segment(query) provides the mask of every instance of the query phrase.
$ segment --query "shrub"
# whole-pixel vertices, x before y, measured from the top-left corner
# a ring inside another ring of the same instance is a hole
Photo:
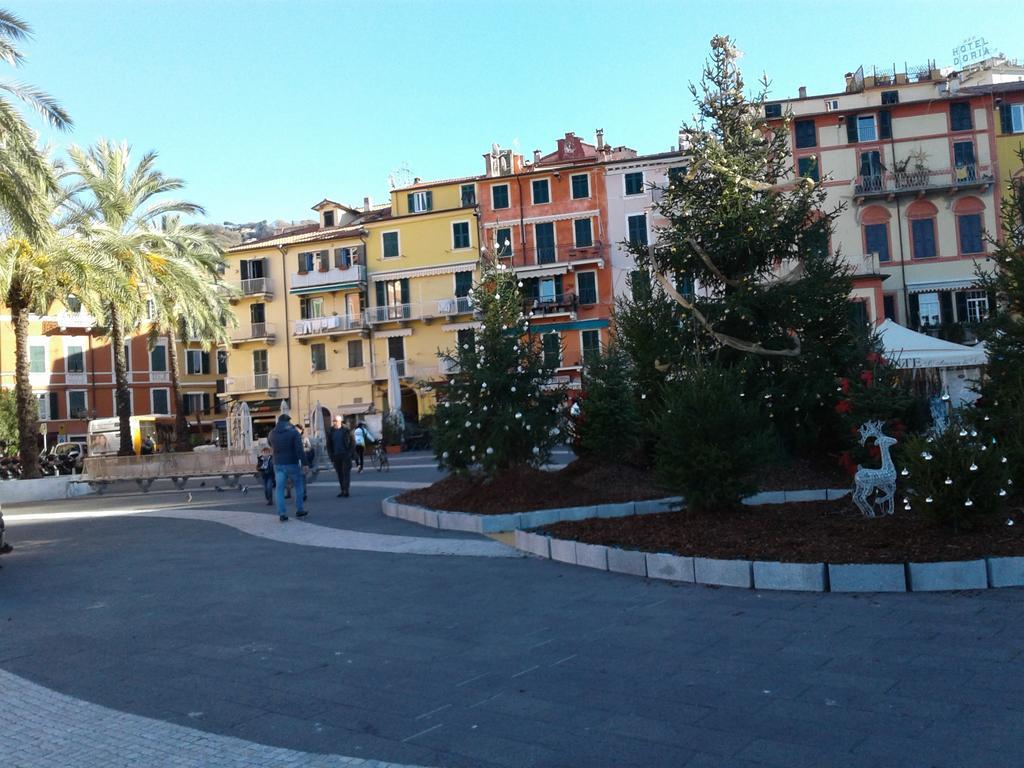
[[[404,437],[404,428],[405,430],[404,418],[400,412],[396,411],[392,411],[385,416],[382,423],[382,439],[385,446],[402,445]]]
[[[580,456],[605,462],[634,461],[645,431],[637,405],[630,374],[628,359],[618,348],[612,347],[587,365],[582,379],[587,396],[581,400],[581,413],[576,422],[577,449]]]
[[[904,499],[903,508],[918,510],[939,525],[951,527],[955,531],[972,528],[997,515],[1004,509],[1008,490],[1012,484],[1009,473],[1011,465],[995,441],[962,424],[951,423],[944,431],[934,436],[916,437],[910,440],[901,452],[903,468],[898,477],[901,493],[897,500]]]
[[[684,497],[688,506],[696,511],[727,510],[736,507],[744,496],[757,490],[752,474],[773,458],[777,450],[774,431],[762,415],[756,403],[748,402],[737,374],[717,367],[691,369],[667,387],[664,412],[658,420],[658,436],[656,466],[659,475],[666,484]]]

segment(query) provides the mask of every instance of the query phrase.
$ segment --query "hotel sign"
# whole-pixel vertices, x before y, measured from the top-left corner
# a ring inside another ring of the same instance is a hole
[[[953,48],[953,65],[959,67],[965,66],[989,58],[994,55],[992,47],[985,37],[973,36],[966,39],[959,45]]]

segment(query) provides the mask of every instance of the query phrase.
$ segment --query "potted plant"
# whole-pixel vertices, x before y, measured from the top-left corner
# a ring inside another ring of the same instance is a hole
[[[399,453],[402,449],[405,425],[403,414],[399,411],[393,411],[384,417],[382,425],[382,439],[386,450],[390,453]]]

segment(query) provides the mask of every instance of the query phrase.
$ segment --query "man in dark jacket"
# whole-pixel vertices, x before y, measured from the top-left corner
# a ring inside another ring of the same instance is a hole
[[[351,468],[353,455],[353,439],[348,429],[345,425],[343,417],[339,414],[334,416],[333,425],[327,436],[327,448],[328,454],[336,471],[340,488],[339,497],[349,497],[349,492]]]
[[[289,414],[282,414],[279,418],[277,424],[268,437],[268,441],[272,449],[276,483],[276,501],[279,518],[282,522],[288,520],[285,503],[285,488],[287,479],[291,479],[295,489],[296,517],[304,517],[307,513],[303,507],[305,492],[304,479],[302,467],[308,465],[299,432],[291,425]]]

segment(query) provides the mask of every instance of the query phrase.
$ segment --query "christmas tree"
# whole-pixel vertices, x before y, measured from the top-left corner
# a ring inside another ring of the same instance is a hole
[[[524,311],[521,283],[511,269],[484,260],[480,280],[471,294],[480,327],[452,351],[440,355],[452,372],[439,400],[434,448],[440,468],[464,473],[478,467],[488,477],[518,466],[541,466],[549,461],[552,448],[566,438],[561,427],[564,393],[551,385],[553,370],[546,365],[538,336]]]

